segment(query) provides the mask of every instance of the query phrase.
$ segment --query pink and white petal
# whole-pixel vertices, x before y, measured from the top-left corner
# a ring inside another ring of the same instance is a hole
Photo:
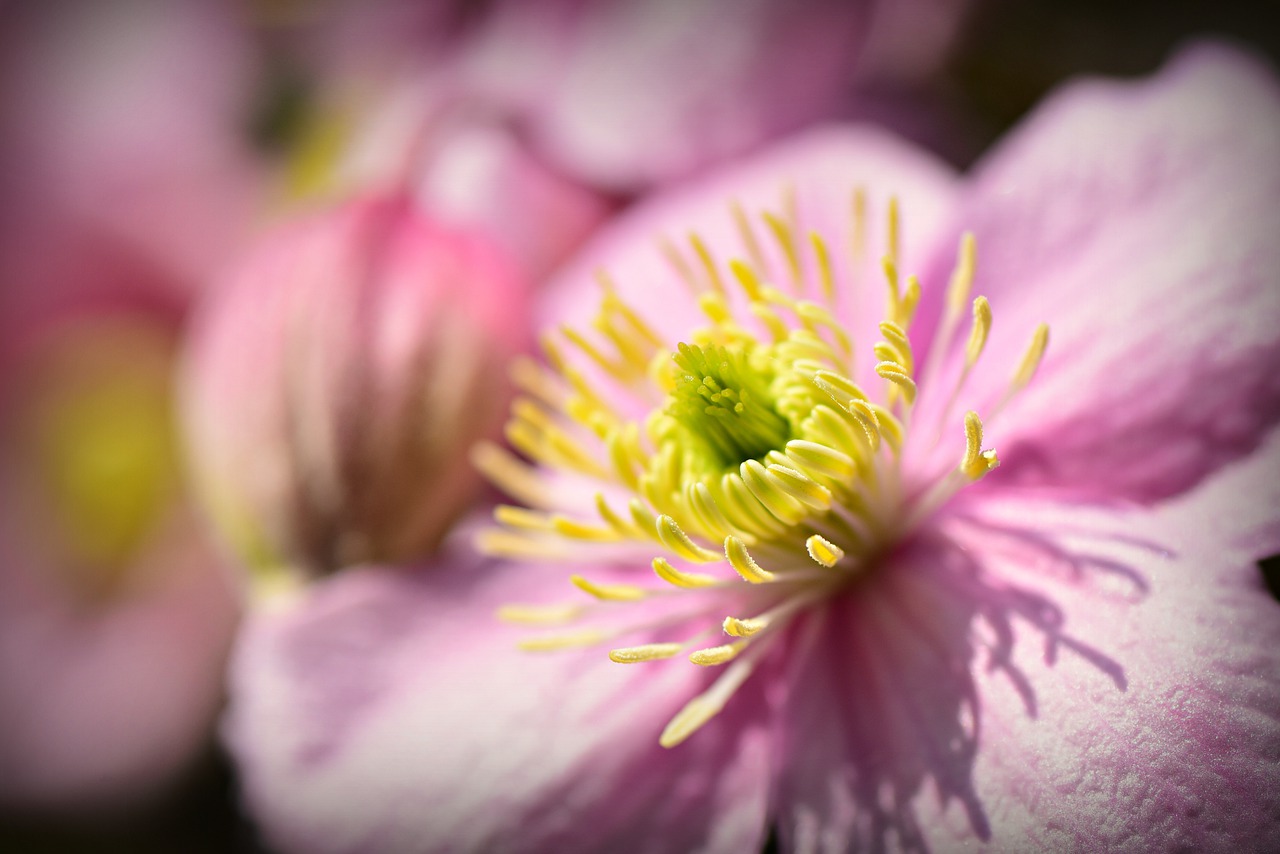
[[[664,240],[676,248],[702,288],[709,280],[688,239],[696,233],[716,260],[725,282],[733,281],[727,263],[752,257],[732,212],[735,202],[745,211],[765,261],[767,280],[786,292],[790,286],[790,273],[777,241],[759,216],[765,212],[785,218],[787,193],[793,189],[799,228],[799,258],[807,281],[815,283],[819,274],[807,234],[812,230],[824,238],[842,283],[839,317],[865,343],[883,316],[885,285],[878,266],[886,239],[887,206],[895,196],[904,214],[902,249],[905,269],[917,269],[950,222],[957,187],[954,172],[935,157],[879,129],[861,126],[831,126],[810,130],[778,146],[651,199],[598,232],[572,263],[550,283],[537,318],[539,328],[554,328],[564,324],[586,330],[599,302],[598,271],[603,270],[616,280],[618,292],[654,328],[667,335],[671,350],[693,330],[709,323],[698,307],[696,291],[684,281],[661,247]],[[868,250],[855,262],[850,245],[854,191],[864,190],[868,215],[865,239]],[[802,296],[820,299],[813,285]]]
[[[1051,325],[1049,352],[1035,381],[990,434],[1001,450],[1005,477],[1090,497],[1149,502],[1178,494],[1225,463],[1250,452],[1280,416],[1280,273],[1280,206],[1280,90],[1272,69],[1246,55],[1216,44],[1185,49],[1155,78],[1140,83],[1079,82],[1050,99],[981,165],[966,196],[960,222],[978,235],[979,272],[975,291],[989,296],[996,317],[988,351],[971,387],[973,397],[999,394],[1041,320]]]
[[[597,649],[535,655],[516,650],[517,632],[492,618],[498,603],[533,600],[561,592],[560,574],[540,576],[540,568],[487,565],[455,555],[452,563],[413,575],[373,567],[336,576],[280,612],[255,614],[241,640],[234,668],[227,740],[243,772],[247,805],[272,844],[285,851],[733,851],[758,849],[763,839],[769,780],[767,732],[752,714],[751,693],[737,698],[746,713],[727,712],[684,745],[667,751],[656,743],[664,724],[707,680],[699,668],[614,665]]]
[[[787,705],[783,711],[776,813],[783,849],[805,853],[861,850],[918,850],[925,831],[919,816],[918,801],[938,796],[969,816],[969,834],[987,838],[990,825],[971,779],[979,701],[968,668],[976,650],[970,626],[977,619],[979,604],[965,595],[967,585],[955,582],[976,574],[970,557],[941,540],[921,541],[904,546],[878,571],[810,617],[798,630],[788,673]]]
[[[968,544],[978,575],[896,565],[885,570],[915,569],[904,578],[876,579],[861,620],[834,624],[855,662],[872,662],[829,677],[856,710],[847,723],[822,720],[834,704],[821,682],[793,682],[794,736],[782,817],[793,816],[795,840],[806,841],[800,830],[828,834],[824,844],[795,844],[796,850],[841,850],[854,840],[896,840],[932,850],[1191,850],[1204,851],[1275,850],[1280,840],[1280,606],[1263,588],[1256,560],[1280,549],[1280,434],[1273,433],[1263,451],[1224,470],[1181,499],[1125,515],[1073,505],[1009,504],[1006,519],[1052,539],[1070,542],[1068,573],[1059,555],[1007,552],[996,533]],[[877,736],[866,753],[817,750],[808,733],[838,735],[852,749],[864,728]],[[1117,572],[1135,572],[1149,590],[1137,599],[1088,576]],[[882,813],[869,812],[855,785],[888,782]],[[974,752],[963,749],[971,724],[957,701],[972,690],[977,701]],[[887,701],[874,678],[850,684],[848,673],[897,681]],[[1055,637],[1058,660],[1047,666],[1046,637]],[[977,618],[967,635],[956,619],[968,610]],[[873,615],[896,611],[909,617],[896,625]],[[923,766],[927,785],[902,787],[897,780],[917,780]],[[945,673],[940,662],[950,660],[970,671]],[[872,729],[858,724],[877,715],[887,718]],[[930,613],[928,623],[913,624],[910,616]],[[929,650],[916,660],[910,650]]]

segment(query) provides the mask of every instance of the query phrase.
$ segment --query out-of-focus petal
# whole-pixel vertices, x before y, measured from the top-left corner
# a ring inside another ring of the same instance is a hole
[[[763,839],[769,770],[766,733],[748,711],[673,752],[658,747],[657,734],[706,675],[686,667],[664,673],[612,664],[599,649],[537,656],[515,649],[518,633],[492,621],[496,606],[549,592],[538,568],[481,566],[472,558],[450,554],[441,565],[415,576],[371,567],[328,579],[282,610],[257,614],[241,637],[233,672],[233,703],[225,732],[244,775],[245,797],[268,839],[283,850],[316,852],[475,850],[530,851],[737,851],[758,848]]]
[[[251,563],[329,571],[357,562],[412,560],[432,550],[480,484],[465,455],[471,442],[497,432],[509,394],[504,364],[527,340],[524,282],[482,235],[445,228],[420,214],[409,199],[398,195],[356,200],[288,226],[267,237],[222,293],[212,297],[191,339],[185,412],[194,472],[222,532]]]
[[[978,235],[977,293],[985,293],[996,313],[985,362],[974,376],[994,396],[1012,373],[1038,321],[1051,326],[1048,354],[1032,386],[991,432],[1000,450],[1005,478],[1098,499],[1151,501],[1176,494],[1225,463],[1250,452],[1280,415],[1280,334],[1276,334],[1280,311],[1280,206],[1280,94],[1271,71],[1249,57],[1210,44],[1187,50],[1151,81],[1136,83],[1086,82],[1066,88],[992,154],[975,176],[958,222]]]
[[[0,577],[0,684],[0,766],[0,803],[9,808],[64,810],[78,808],[111,809],[156,796],[190,761],[207,741],[222,694],[222,671],[237,620],[240,600],[232,577],[221,569],[197,522],[180,507],[131,568],[131,583],[106,603],[86,602],[68,592],[39,556],[19,549],[14,530],[6,530]]]

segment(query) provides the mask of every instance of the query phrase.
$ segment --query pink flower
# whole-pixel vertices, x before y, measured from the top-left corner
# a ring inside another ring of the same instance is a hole
[[[527,340],[524,283],[484,237],[441,227],[422,216],[404,196],[357,200],[286,225],[266,237],[208,304],[191,335],[185,411],[196,479],[222,532],[250,564],[322,573],[365,561],[399,562],[427,555],[475,494],[480,481],[465,459],[465,448],[478,437],[496,435],[509,397],[504,365]]]
[[[247,226],[259,171],[239,133],[245,47],[211,3],[110,5],[12,4],[5,11],[0,81],[0,162],[6,194],[0,199],[0,735],[0,805],[5,811],[133,808],[158,797],[208,744],[223,691],[223,668],[240,611],[236,583],[211,546],[187,498],[177,451],[171,383],[177,344],[191,299]]]
[[[541,312],[559,330],[547,370],[518,369],[538,403],[520,403],[508,434],[535,466],[490,447],[476,458],[493,477],[536,509],[504,508],[482,541],[517,564],[442,554],[440,572],[409,577],[370,567],[323,584],[292,609],[255,619],[238,647],[227,736],[244,774],[246,801],[271,841],[285,850],[757,850],[773,826],[784,849],[1269,850],[1280,844],[1280,624],[1255,562],[1280,549],[1280,385],[1276,381],[1280,90],[1269,69],[1223,48],[1187,51],[1149,83],[1080,82],[1055,95],[966,179],[879,131],[853,128],[822,130],[634,211],[565,273]],[[510,620],[564,624],[542,630],[486,623],[495,608]]]

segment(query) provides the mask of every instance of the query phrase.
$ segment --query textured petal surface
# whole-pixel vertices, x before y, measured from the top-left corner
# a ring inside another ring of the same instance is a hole
[[[1048,355],[1035,382],[992,434],[1006,465],[1005,478],[1096,497],[1149,501],[1176,494],[1227,461],[1249,452],[1280,415],[1280,381],[1274,367],[1280,357],[1280,241],[1280,205],[1280,92],[1270,71],[1249,58],[1218,46],[1200,46],[1181,53],[1156,78],[1139,83],[1087,82],[1068,87],[1050,100],[988,158],[969,187],[959,224],[976,232],[980,267],[975,291],[990,296],[996,321],[974,392],[996,393],[1018,362],[1037,322],[1049,322],[1052,331]]]
[[[768,774],[765,731],[755,724],[728,716],[676,751],[656,744],[661,727],[706,678],[694,668],[652,669],[611,664],[599,649],[540,655],[516,651],[517,632],[497,624],[491,615],[498,603],[534,599],[537,588],[561,587],[535,567],[480,567],[468,558],[417,576],[370,568],[335,577],[283,611],[256,614],[242,638],[233,675],[233,703],[225,732],[244,774],[246,799],[270,842],[286,851],[737,851],[758,848],[763,838]]]
[[[964,573],[938,559],[925,568],[903,561],[885,567],[852,620],[832,614],[822,649],[793,682],[792,761],[782,789],[782,818],[795,850],[843,850],[853,841],[931,850],[1273,850],[1280,842],[1280,624],[1277,603],[1263,587],[1256,560],[1280,549],[1280,525],[1273,511],[1280,499],[1280,436],[1273,435],[1264,450],[1224,470],[1179,500],[1123,516],[1074,507],[974,500],[960,510],[983,524],[949,522],[971,563]]]

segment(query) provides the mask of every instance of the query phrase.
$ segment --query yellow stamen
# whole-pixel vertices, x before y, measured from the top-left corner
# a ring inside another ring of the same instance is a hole
[[[701,263],[713,291],[720,294],[725,292],[724,286],[718,266],[710,251],[700,237],[696,234],[689,234],[689,241]]]
[[[662,557],[653,558],[652,565],[655,572],[661,579],[674,586],[684,588],[693,588],[713,586],[721,582],[714,577],[699,573],[693,573],[679,570]]]
[[[604,601],[637,601],[648,597],[650,592],[642,588],[630,585],[603,585],[592,582],[580,575],[575,574],[570,577],[571,584],[597,599]]]
[[[978,360],[985,346],[989,333],[992,321],[992,311],[986,296],[979,296],[973,300],[973,323],[970,336],[966,346],[966,369],[971,368]]]
[[[902,369],[900,365],[892,362],[880,362],[875,369],[877,374],[882,378],[892,383],[901,390],[908,406],[913,405],[917,392],[917,388],[913,380]]]
[[[1012,382],[1012,387],[1016,390],[1020,390],[1030,383],[1036,372],[1047,348],[1049,336],[1049,325],[1041,323],[1036,329],[1032,341],[1021,362]]]
[[[507,605],[498,609],[497,615],[500,620],[510,623],[529,625],[551,625],[571,622],[579,617],[584,611],[581,605],[555,604],[553,605]]]
[[[523,639],[518,642],[518,648],[525,651],[536,652],[554,651],[570,648],[590,646],[603,642],[609,636],[605,633],[597,630],[583,630],[569,633],[528,638]]]
[[[709,550],[697,545],[686,535],[673,518],[667,515],[660,515],[656,521],[656,530],[662,543],[682,558],[695,562],[708,562],[720,560],[718,553]]]
[[[610,660],[616,663],[638,663],[669,658],[677,654],[684,648],[682,644],[676,643],[656,643],[645,645],[611,650],[609,654]]]
[[[745,581],[755,584],[765,583],[774,580],[774,574],[765,570],[759,566],[749,553],[742,541],[730,535],[724,542],[726,556],[732,566]]]
[[[732,643],[696,651],[690,655],[689,660],[693,663],[702,666],[714,666],[723,664],[736,657],[747,641],[737,641]]]
[[[844,557],[845,553],[842,549],[821,536],[814,533],[806,541],[806,548],[811,558],[818,563],[826,567],[833,567]]]
[[[732,636],[744,638],[749,637],[759,632],[769,625],[769,621],[766,617],[742,619],[730,616],[725,618],[722,625],[724,632]]]

